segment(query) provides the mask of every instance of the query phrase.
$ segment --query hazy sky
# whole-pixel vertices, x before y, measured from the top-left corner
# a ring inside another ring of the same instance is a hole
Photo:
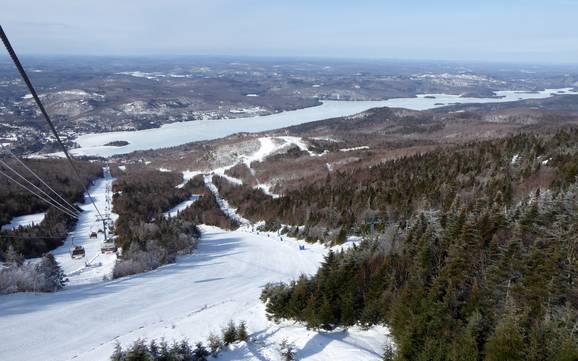
[[[405,0],[401,1],[373,0],[89,0],[0,0],[0,22],[11,39],[16,50],[21,53],[98,54],[104,55],[211,54],[363,58],[429,59],[578,63],[578,0]]]

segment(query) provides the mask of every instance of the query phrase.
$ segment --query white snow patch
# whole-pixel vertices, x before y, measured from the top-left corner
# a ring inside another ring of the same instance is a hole
[[[207,187],[213,194],[217,203],[222,211],[224,212],[226,216],[235,221],[241,225],[248,226],[251,222],[238,214],[236,211],[236,208],[231,207],[227,201],[220,196],[218,189],[212,181],[212,176],[212,174],[204,175],[204,182]]]
[[[170,218],[175,217],[181,212],[187,208],[200,198],[200,195],[191,195],[188,199],[182,202],[163,214],[164,218]]]
[[[364,150],[369,149],[369,146],[357,146],[359,147],[345,148],[339,149],[339,151],[343,152],[347,152],[360,150]]]
[[[39,213],[14,217],[9,224],[4,225],[1,227],[1,231],[12,231],[17,229],[20,227],[28,227],[38,225],[45,219],[46,212],[41,212],[43,213]]]

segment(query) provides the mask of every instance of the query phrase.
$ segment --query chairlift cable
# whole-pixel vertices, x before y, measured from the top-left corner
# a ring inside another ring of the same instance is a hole
[[[92,204],[100,217],[103,218],[96,204],[94,199],[83,181],[78,170],[73,161],[72,157],[67,150],[41,101],[25,70],[22,65],[1,25],[0,26],[0,37],[7,51],[18,71],[21,77],[26,84],[31,94],[49,126],[52,132],[63,151],[66,157],[74,171],[79,181],[82,185]]]
[[[33,190],[22,184],[17,180],[12,177],[6,173],[4,171],[0,170],[0,175],[4,176],[22,188],[26,190],[37,197],[50,205],[55,207],[62,212],[78,220],[78,216],[65,209],[59,207],[35,192]]]
[[[71,204],[57,192],[51,187],[39,176],[9,149],[5,148],[4,150],[8,152],[17,162],[29,172],[39,181],[50,190],[59,198],[70,207],[78,212],[78,211],[75,206]]]
[[[16,171],[9,165],[5,162],[1,160],[0,161],[0,165],[1,165],[7,168],[13,173],[17,175],[17,176],[35,189],[46,197],[51,200],[53,205],[58,206],[59,208],[68,210],[69,212],[74,214],[78,216],[79,215],[79,211],[78,210],[74,208],[70,209],[53,198],[43,190],[31,182],[19,173]]]

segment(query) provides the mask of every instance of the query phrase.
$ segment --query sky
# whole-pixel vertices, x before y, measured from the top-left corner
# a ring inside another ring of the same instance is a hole
[[[19,54],[134,55],[177,55],[190,54],[292,57],[440,60],[544,63],[578,63],[578,0],[405,0],[401,1],[379,0],[99,0],[0,0],[0,22]]]

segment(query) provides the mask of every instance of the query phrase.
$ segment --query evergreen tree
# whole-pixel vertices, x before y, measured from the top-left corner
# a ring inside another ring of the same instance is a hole
[[[9,267],[17,267],[22,265],[24,261],[24,259],[23,255],[16,252],[12,244],[11,243],[6,251],[5,251],[3,256],[5,265]]]
[[[238,326],[236,331],[237,341],[247,341],[248,339],[248,334],[245,321],[241,321]]]
[[[209,355],[210,357],[210,353],[201,342],[199,342],[195,345],[195,349],[193,351],[193,359],[191,360],[198,361],[207,361],[208,357]]]
[[[487,341],[485,349],[485,361],[523,361],[526,359],[524,351],[525,350],[524,339],[517,313],[517,309],[513,301],[510,296],[507,301],[504,313],[497,324],[493,335]]]
[[[41,262],[37,266],[36,270],[40,275],[44,276],[44,279],[40,286],[39,290],[43,292],[52,292],[63,288],[65,284],[65,279],[64,274],[62,270],[51,253],[46,253],[42,258]]]
[[[237,330],[235,324],[232,320],[230,320],[226,327],[222,330],[222,339],[224,344],[227,345],[234,343],[237,339]]]

